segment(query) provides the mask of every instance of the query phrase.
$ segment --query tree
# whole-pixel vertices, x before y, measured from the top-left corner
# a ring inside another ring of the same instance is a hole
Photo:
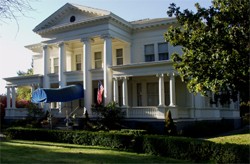
[[[24,86],[25,87],[18,87],[17,90],[17,99],[20,100],[30,100],[31,98],[31,93],[32,95],[31,90],[31,89]],[[17,73],[18,76],[26,76],[33,75],[33,65],[32,68],[28,69],[27,72],[21,71],[19,70]]]
[[[173,119],[172,118],[171,111],[169,110],[167,110],[165,120],[165,129],[164,129],[166,134],[172,135],[176,135],[177,131],[176,126],[174,123]]]
[[[2,19],[7,19],[11,20],[14,19],[16,20],[21,14],[21,16],[25,16],[25,12],[30,11],[34,10],[33,9],[30,4],[30,0],[0,0],[0,17],[3,22],[4,20]]]
[[[176,53],[171,56],[174,63],[174,67],[179,73],[183,81],[185,81],[189,90],[194,93],[200,93],[207,96],[209,92],[213,92],[216,96],[220,98],[221,103],[229,102],[230,99],[236,100],[237,93],[240,91],[242,93],[248,93],[244,96],[248,100],[249,74],[250,70],[249,65],[250,45],[249,41],[250,31],[250,22],[249,18],[250,12],[250,5],[249,0],[213,0],[212,5],[207,9],[203,8],[197,3],[195,4],[197,11],[196,13],[188,10],[181,11],[175,4],[171,4],[167,13],[170,17],[175,16],[180,26],[170,27],[168,31],[164,34],[166,40],[175,46],[182,45],[183,55],[177,54]]]
[[[25,13],[29,11],[33,11],[34,10],[30,4],[30,1],[32,0],[0,0],[0,21],[5,23],[7,19],[9,21],[15,20],[19,30],[18,17],[22,16],[26,16]]]

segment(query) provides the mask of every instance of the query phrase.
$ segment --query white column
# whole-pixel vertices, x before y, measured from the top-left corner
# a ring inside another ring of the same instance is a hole
[[[127,77],[123,77],[122,85],[122,89],[123,99],[122,98],[123,102],[122,103],[123,107],[128,107],[128,95],[127,82],[128,78]]]
[[[49,57],[50,59],[49,54],[49,49],[48,45],[44,45],[43,48],[43,53],[44,67],[44,71],[43,84],[43,88],[50,88],[50,84],[48,75],[49,73]]]
[[[6,86],[7,90],[7,109],[11,108],[10,107],[10,87],[8,86]]]
[[[165,101],[164,86],[164,74],[158,74],[157,77],[159,77],[159,105],[160,107],[164,107],[165,105]]]
[[[104,39],[104,54],[103,58],[104,62],[103,69],[104,73],[104,101],[105,105],[112,101],[112,70],[108,67],[112,66],[112,39],[110,35],[105,35],[101,37]]]
[[[15,86],[12,86],[12,107],[13,109],[16,108],[16,95]]]
[[[66,43],[62,42],[58,44],[59,48],[59,75],[58,73],[59,81],[59,88],[61,88],[65,86],[66,86],[66,78],[64,72],[66,72],[66,51],[65,44]]]
[[[32,94],[35,90],[36,85],[35,84],[31,84],[31,96]]]
[[[89,71],[91,68],[91,42],[90,38],[82,38],[81,40],[83,43],[83,80],[84,98],[84,110],[88,112],[88,114],[92,115],[91,109],[92,99],[92,76],[90,71]]]
[[[118,94],[118,79],[117,78],[113,78],[113,100],[114,102],[119,103]]]
[[[169,81],[170,87],[170,102],[169,106],[173,106],[172,107],[176,106],[176,102],[175,87],[175,73],[170,73],[170,83]]]

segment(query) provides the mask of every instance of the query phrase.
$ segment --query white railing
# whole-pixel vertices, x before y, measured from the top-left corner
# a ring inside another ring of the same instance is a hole
[[[23,118],[27,117],[28,113],[28,109],[24,108],[6,108],[5,111],[6,112],[5,115],[6,118],[15,118],[13,117],[19,118]]]
[[[180,107],[159,107],[149,106],[145,106],[143,107],[134,107],[122,108],[125,113],[125,118],[130,118],[137,119],[135,118],[141,119],[139,118],[148,119],[165,119],[165,112],[170,109],[172,116],[173,119],[184,119],[188,118],[195,119],[211,119],[232,118],[239,118],[240,116],[239,110],[220,108],[202,108]],[[5,110],[6,111],[5,116],[7,118],[25,118],[28,114],[28,110],[25,108],[16,108],[14,109],[10,108]],[[52,112],[53,117],[65,117],[66,115],[66,109],[64,108],[60,114],[59,109],[51,109],[51,114]],[[68,110],[69,113],[75,113],[79,116],[83,114],[84,111],[79,108],[76,108],[80,110],[73,110],[75,111]]]
[[[125,115],[126,118],[158,118],[159,116],[159,111],[157,107],[131,107],[129,108],[123,108],[126,114]],[[164,113],[162,113],[163,115],[164,117]]]

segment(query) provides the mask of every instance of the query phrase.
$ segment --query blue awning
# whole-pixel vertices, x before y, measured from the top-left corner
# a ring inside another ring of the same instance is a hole
[[[50,89],[44,88],[39,88],[35,90],[32,94],[32,96],[31,101],[34,103],[38,103],[43,102],[47,103],[54,102],[66,102],[71,101],[77,99],[83,98],[84,94],[83,90],[83,86],[79,84],[75,85],[72,85],[61,88],[48,88]]]

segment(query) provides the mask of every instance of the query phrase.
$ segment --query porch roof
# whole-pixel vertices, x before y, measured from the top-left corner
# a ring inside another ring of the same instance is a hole
[[[171,72],[175,72],[175,71],[172,66],[173,62],[169,60],[164,60],[164,61],[146,62],[136,63],[124,65],[114,66],[111,67],[113,71],[113,75],[114,77],[125,76],[143,76],[148,75],[165,74]]]
[[[37,75],[20,76],[11,77],[3,78],[7,83],[7,85],[25,86],[34,84],[38,84],[41,85],[42,83],[43,75],[39,74],[35,74]]]

